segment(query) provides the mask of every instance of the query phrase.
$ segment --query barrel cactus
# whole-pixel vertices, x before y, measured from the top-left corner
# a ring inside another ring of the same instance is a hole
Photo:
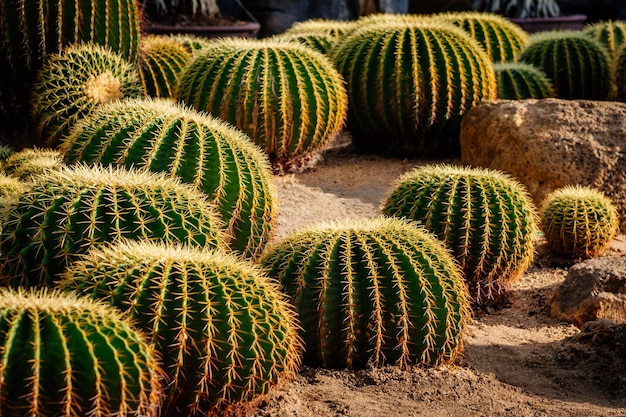
[[[148,336],[152,344],[160,354],[163,367],[169,378],[164,416],[204,415],[241,402],[253,400],[296,370],[300,361],[300,346],[294,312],[278,288],[258,267],[227,254],[205,249],[151,243],[127,241],[94,249],[84,258],[70,267],[60,283],[63,288],[100,300],[125,312]]]
[[[551,31],[549,32],[541,32],[531,36],[529,43],[520,53],[519,60],[535,66],[544,72],[552,82],[558,97],[566,99],[577,99],[606,100],[609,94],[611,85],[611,75],[608,51],[597,41],[579,31]]]
[[[76,126],[64,140],[61,149],[67,162],[83,162],[146,168],[152,171],[162,171],[196,187],[206,193],[219,209],[227,228],[231,249],[250,257],[257,257],[271,237],[276,210],[273,190],[270,186],[271,171],[266,157],[244,134],[220,120],[165,100],[138,99],[120,101],[101,108]]]
[[[14,177],[9,176],[2,172],[0,172],[0,199],[5,199],[8,197],[19,196],[19,194],[26,192],[29,188],[28,184]]]
[[[297,33],[283,33],[275,36],[276,39],[299,43],[323,54],[327,54],[333,47],[336,43],[337,39],[330,35],[314,32],[301,32]]]
[[[599,254],[615,236],[618,230],[619,222],[619,217],[617,209],[610,199],[600,191],[592,187],[574,186],[567,186],[551,192],[543,201],[541,211],[541,229],[544,233],[549,251],[557,255],[575,258],[588,258]]]
[[[43,69],[39,72],[38,80],[34,88],[33,113],[40,134],[49,146],[56,145],[76,121],[85,116],[102,104],[126,97],[136,97],[144,94],[137,71],[134,67],[120,56],[101,46],[92,44],[82,44],[69,46],[61,53],[50,57]]]
[[[352,133],[355,146],[359,149],[403,156],[441,156],[459,153],[459,125],[461,116],[482,100],[495,98],[497,93],[495,76],[490,59],[475,40],[471,39],[468,34],[451,24],[432,19],[398,16],[366,24],[341,40],[330,54],[346,81],[350,103],[348,113],[348,127]]]
[[[7,175],[26,181],[30,180],[33,175],[39,175],[44,174],[52,170],[59,170],[63,165],[63,158],[61,154],[58,150],[42,148],[26,148],[13,154],[4,161],[0,163],[0,169]]]
[[[286,41],[230,38],[216,42],[186,68],[179,81],[178,99],[200,110],[204,110],[234,125],[249,135],[269,156],[272,163],[278,168],[289,168],[313,152],[326,146],[342,130],[347,108],[347,98],[342,79],[330,61],[323,55],[302,45]]]
[[[107,168],[77,166],[54,171],[39,177],[26,193],[21,194],[17,200],[4,202],[0,216],[0,263],[2,284],[13,286],[29,286],[52,285],[69,264],[88,251],[92,245],[122,238],[143,239],[159,239],[168,242],[180,242],[202,246],[218,247],[223,245],[222,226],[221,221],[203,194],[173,179],[153,173]]]
[[[182,71],[192,58],[192,53],[184,46],[168,37],[152,35],[142,38],[139,56],[139,72],[142,84],[147,95],[151,97],[162,97],[166,98],[172,96],[174,92],[178,81],[178,77]]]
[[[551,82],[543,72],[532,65],[520,62],[494,63],[494,68],[497,77],[498,91],[499,98],[511,100],[534,99],[540,99],[554,97],[555,92]]]
[[[526,271],[534,255],[534,237],[536,230],[536,210],[524,187],[506,174],[493,170],[447,165],[427,165],[410,171],[399,178],[383,205],[382,214],[405,218],[419,222],[440,238],[453,253],[462,269],[475,305],[479,307],[488,306],[497,307],[507,300],[506,287]]]
[[[299,314],[305,346],[304,363],[312,366],[361,368],[368,364],[375,366],[392,364],[404,367],[414,364],[440,364],[453,361],[462,349],[463,331],[470,317],[469,300],[460,270],[445,247],[433,236],[410,222],[391,218],[377,218],[368,220],[321,224],[292,234],[275,244],[263,257],[261,262],[272,277],[277,278]]]
[[[617,56],[617,52],[626,42],[626,21],[611,21],[602,21],[587,25],[583,28],[583,33],[594,38],[607,48],[611,62],[615,63]]]
[[[345,21],[318,19],[313,19],[309,20],[296,22],[282,34],[276,36],[280,38],[301,43],[314,49],[324,54],[329,52],[338,40],[345,36],[358,27],[359,23],[355,21]]]
[[[515,60],[519,52],[528,40],[528,35],[522,28],[501,16],[493,13],[467,12],[464,13],[454,12],[435,15],[439,18],[463,29],[483,47],[493,62],[505,62]]]
[[[162,398],[161,379],[162,373],[156,360],[154,350],[147,342],[145,337],[131,326],[130,322],[114,309],[103,304],[56,291],[29,291],[0,288],[0,347],[3,359],[0,365],[0,378],[2,385],[0,392],[0,412],[3,417],[46,416],[69,417],[82,416],[158,417]]]

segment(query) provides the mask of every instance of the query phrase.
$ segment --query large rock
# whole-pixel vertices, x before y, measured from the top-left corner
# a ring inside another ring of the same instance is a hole
[[[610,256],[590,259],[574,265],[569,270],[565,280],[555,293],[550,302],[550,312],[551,316],[574,324],[580,328],[585,322],[601,319],[608,319],[615,323],[626,323],[626,257],[620,256]]]
[[[576,184],[593,186],[603,191],[618,207],[620,212],[626,212],[626,103],[576,100],[544,99],[546,100],[493,101],[485,102],[468,111],[462,119],[460,138],[462,164],[486,167],[506,171],[524,184],[538,205],[549,192],[566,185]],[[622,214],[620,225],[622,232],[626,232],[626,216]]]

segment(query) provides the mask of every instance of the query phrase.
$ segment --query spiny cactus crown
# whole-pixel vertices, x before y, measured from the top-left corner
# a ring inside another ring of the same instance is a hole
[[[520,62],[507,62],[503,63],[495,63],[494,68],[497,77],[499,98],[511,100],[519,100],[532,98],[537,99],[549,98],[555,96],[555,92],[551,82],[544,73],[533,65]]]

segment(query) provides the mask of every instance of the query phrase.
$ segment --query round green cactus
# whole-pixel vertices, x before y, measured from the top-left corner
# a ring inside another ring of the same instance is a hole
[[[312,366],[361,368],[368,364],[375,366],[392,364],[404,367],[413,364],[441,364],[454,360],[462,349],[463,331],[470,317],[469,300],[461,272],[448,251],[435,237],[410,222],[389,218],[379,218],[369,220],[324,224],[292,234],[276,244],[261,260],[271,276],[277,278],[299,314],[305,346],[304,363]]]
[[[52,170],[58,170],[64,165],[61,153],[57,150],[41,148],[26,148],[13,154],[5,160],[0,163],[0,169],[7,175],[26,181],[30,180],[35,175],[39,175],[44,174]]]
[[[144,94],[137,70],[120,56],[101,46],[90,44],[71,45],[58,55],[51,56],[43,69],[39,72],[38,81],[34,88],[33,113],[40,134],[49,146],[56,145],[76,121],[86,116],[100,105],[126,97],[136,97]]]
[[[179,75],[192,58],[192,53],[183,45],[165,36],[159,36],[153,35],[142,38],[139,55],[139,72],[142,84],[147,95],[151,97],[161,97],[166,98],[173,95],[177,84]]]
[[[534,237],[536,230],[536,210],[524,187],[508,176],[500,172],[486,169],[446,165],[429,165],[414,169],[398,179],[391,193],[384,202],[382,213],[386,215],[406,218],[419,222],[441,239],[452,252],[461,266],[472,297],[476,306],[497,306],[506,300],[507,286],[526,271],[534,255]]]
[[[497,93],[495,76],[490,59],[475,40],[471,39],[468,34],[451,24],[432,19],[396,16],[365,24],[340,41],[330,54],[346,81],[350,103],[348,113],[348,125],[357,149],[405,156],[445,156],[458,153],[460,119],[463,114],[482,100],[495,98]]]
[[[278,38],[301,43],[314,49],[319,52],[326,54],[330,51],[337,41],[358,27],[357,21],[345,21],[318,19],[312,19],[310,20],[296,22],[288,29],[283,34],[277,35]]]
[[[296,33],[283,33],[275,36],[274,38],[301,44],[315,50],[316,51],[323,54],[327,54],[334,46],[337,40],[337,38],[327,34],[315,32],[300,32]]]
[[[61,145],[66,161],[70,163],[80,161],[105,165],[119,165],[127,167],[140,167],[178,177],[205,192],[218,208],[226,224],[231,249],[250,257],[258,256],[272,235],[274,218],[276,214],[275,199],[270,183],[271,173],[267,158],[244,134],[220,120],[165,100],[138,99],[120,101],[100,108],[74,128]]]
[[[490,13],[468,12],[452,12],[435,15],[436,17],[453,24],[463,29],[483,47],[493,62],[505,62],[515,60],[519,52],[528,41],[529,36],[523,29],[509,20],[499,15]]]
[[[552,253],[573,258],[588,258],[599,254],[616,235],[619,225],[619,217],[617,209],[610,199],[600,191],[592,187],[574,186],[567,186],[551,192],[543,201],[541,211],[541,227],[547,242],[547,247]]]
[[[37,178],[34,184],[16,200],[4,201],[0,216],[0,265],[3,284],[13,286],[29,286],[52,285],[69,264],[88,251],[92,245],[122,238],[143,239],[158,239],[168,242],[180,242],[203,246],[218,247],[223,245],[222,223],[213,208],[202,193],[165,176],[142,171],[80,166],[50,172]]]
[[[540,99],[554,97],[555,92],[551,82],[543,72],[532,65],[520,62],[494,63],[494,68],[497,77],[498,91],[499,98],[511,100],[534,99]]]
[[[594,38],[607,48],[611,62],[614,63],[617,57],[617,52],[626,42],[626,21],[610,21],[602,21],[587,25],[583,28],[583,33]]]
[[[123,242],[96,249],[70,267],[61,282],[62,287],[105,302],[123,311],[149,336],[151,343],[160,354],[162,364],[171,382],[168,388],[164,415],[206,415],[227,406],[254,399],[297,370],[300,362],[300,345],[295,314],[276,284],[257,267],[233,256],[206,249],[140,242]]]
[[[79,415],[88,416],[158,417],[163,394],[161,386],[162,373],[156,360],[154,350],[147,342],[118,311],[103,304],[56,291],[27,291],[2,288],[0,292],[0,348],[3,360],[0,364],[0,378],[2,385],[0,392],[0,413],[4,417],[45,416],[72,417]]]
[[[216,42],[188,66],[181,76],[176,98],[198,109],[204,110],[232,124],[250,136],[268,155],[275,166],[287,168],[297,163],[299,158],[324,147],[342,130],[347,108],[347,98],[342,79],[332,64],[324,55],[302,45],[287,41],[243,39],[230,38]]]
[[[606,100],[609,94],[611,85],[611,75],[608,51],[597,41],[579,31],[551,31],[537,33],[531,37],[529,42],[520,54],[519,61],[534,65],[545,73],[552,82],[558,97],[566,99],[577,99]]]

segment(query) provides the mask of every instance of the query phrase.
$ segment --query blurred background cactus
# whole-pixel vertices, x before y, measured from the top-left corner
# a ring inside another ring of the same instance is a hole
[[[342,130],[347,109],[347,97],[342,78],[326,57],[310,48],[290,42],[277,40],[253,40],[231,38],[216,42],[186,68],[180,79],[177,99],[189,105],[219,117],[235,126],[250,136],[253,141],[265,151],[277,171],[296,169],[304,164],[313,152],[324,148]]]
[[[527,269],[534,255],[534,237],[536,230],[536,210],[524,187],[512,178],[498,171],[449,165],[428,165],[416,168],[400,177],[383,204],[382,214],[409,219],[418,222],[441,239],[452,252],[462,269],[475,305],[481,307],[498,307],[506,303],[508,296],[506,292],[510,283],[518,279]]]
[[[142,334],[136,331],[129,321],[116,310],[101,303],[55,291],[26,291],[1,288],[0,293],[0,350],[4,353],[0,367],[0,378],[2,382],[0,393],[0,413],[5,417],[40,416],[72,417],[77,415],[143,417],[159,417],[162,397],[162,373],[153,349]]]
[[[461,273],[447,249],[433,236],[409,222],[388,217],[369,220],[353,220],[319,225],[295,232],[275,244],[260,260],[271,276],[279,280],[284,291],[298,311],[305,343],[304,364],[329,368],[362,368],[367,365],[377,367],[390,364],[405,367],[415,364],[437,365],[453,361],[460,353],[463,343],[463,331],[470,317],[469,301]]]
[[[494,68],[497,77],[498,93],[498,97],[502,99],[513,100],[550,98],[555,96],[555,92],[551,82],[543,72],[532,65],[520,62],[494,63]]]
[[[174,40],[169,37],[153,35],[142,37],[139,52],[139,73],[144,90],[147,95],[151,97],[161,97],[165,98],[170,97],[174,94],[178,81],[178,76],[192,58],[192,52],[184,45]]]
[[[609,54],[611,74],[611,89],[609,95],[609,99],[626,101],[626,94],[619,92],[624,90],[624,80],[621,73],[626,70],[625,62],[619,62],[619,56],[621,51],[626,43],[626,21],[611,21],[601,21],[585,26],[584,31],[585,34],[594,38],[607,48]],[[616,80],[620,72],[620,81]]]
[[[271,172],[267,158],[250,140],[246,135],[221,120],[166,100],[137,99],[121,101],[103,106],[76,126],[65,139],[61,148],[67,163],[82,162],[142,168],[176,177],[204,192],[217,207],[226,225],[227,242],[231,249],[250,257],[258,256],[272,235],[276,211],[273,190],[270,185]]]
[[[219,415],[220,409],[252,400],[268,392],[270,388],[293,374],[299,366],[301,342],[298,337],[295,313],[276,284],[257,267],[233,256],[205,249],[140,242],[123,241],[117,244],[95,249],[68,269],[61,283],[64,288],[107,303],[126,313],[145,334],[160,355],[162,365],[170,379],[163,416]]]
[[[574,186],[567,186],[551,192],[543,201],[541,211],[541,228],[547,241],[548,249],[554,254],[576,259],[593,257],[601,252],[618,232],[619,216],[617,209],[611,200],[600,191],[592,187]]]

